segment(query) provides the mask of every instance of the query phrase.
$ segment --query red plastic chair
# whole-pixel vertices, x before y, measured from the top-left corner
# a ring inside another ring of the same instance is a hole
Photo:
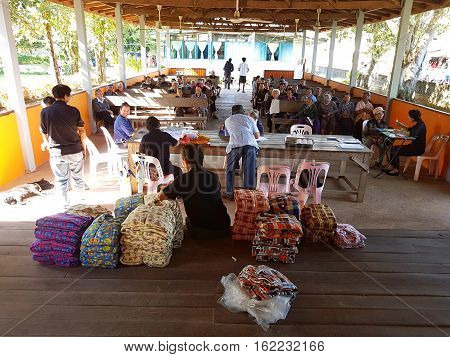
[[[314,204],[321,204],[321,197],[323,189],[325,185],[325,181],[329,170],[330,164],[327,162],[305,162],[300,163],[298,167],[295,179],[293,183],[294,188],[299,192],[306,192],[309,194],[314,196]],[[307,170],[308,182],[306,189],[300,186],[301,175],[304,170]],[[320,175],[323,170],[324,174],[323,184],[318,188],[318,180]]]
[[[272,166],[262,165],[257,168],[257,189],[262,191],[268,196],[278,193],[290,193],[290,182],[291,168],[288,166],[280,165]],[[261,178],[265,173],[268,177],[268,183],[261,182]],[[280,179],[285,175],[285,183],[280,183]]]

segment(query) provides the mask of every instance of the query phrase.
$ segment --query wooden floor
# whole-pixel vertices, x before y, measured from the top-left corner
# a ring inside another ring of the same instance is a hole
[[[32,261],[29,246],[33,239],[33,223],[0,222],[0,334],[12,336],[321,336],[442,336],[450,334],[450,231],[365,231],[369,241],[365,249],[340,251],[322,244],[302,244],[296,263],[291,265],[269,264],[287,275],[302,291],[295,301],[287,318],[272,326],[266,333],[245,314],[230,313],[216,302],[222,292],[220,277],[231,272],[237,273],[247,264],[254,264],[249,247],[245,242],[225,241],[185,241],[182,248],[175,250],[170,265],[161,269],[145,267],[121,267],[115,270],[93,270],[82,268],[67,269],[40,265]]]

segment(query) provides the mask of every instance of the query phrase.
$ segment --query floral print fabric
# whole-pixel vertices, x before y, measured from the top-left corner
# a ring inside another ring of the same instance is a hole
[[[94,206],[79,204],[77,205],[71,206],[65,213],[69,214],[73,214],[81,216],[90,216],[94,218],[96,218],[101,215],[104,214],[111,214],[111,212],[107,209],[99,205]]]
[[[333,238],[333,243],[337,246],[342,249],[355,248],[361,248],[365,247],[365,243],[367,238],[352,226],[348,224],[338,224],[336,231]]]
[[[139,206],[144,204],[144,194],[136,194],[131,196],[118,199],[115,204],[115,208],[114,213],[115,218],[119,218],[123,221],[127,218],[129,214]]]

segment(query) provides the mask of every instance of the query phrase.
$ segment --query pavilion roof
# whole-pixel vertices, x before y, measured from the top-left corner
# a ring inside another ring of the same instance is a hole
[[[158,20],[157,5],[162,5],[161,16],[161,27],[179,29],[180,23],[179,16],[183,16],[181,28],[205,31],[255,32],[259,33],[270,32],[295,32],[295,19],[299,19],[298,30],[313,30],[317,19],[317,9],[321,8],[320,19],[321,31],[325,31],[331,28],[333,19],[337,21],[339,27],[350,27],[356,25],[357,10],[365,11],[365,23],[372,23],[386,20],[400,16],[402,0],[330,0],[326,1],[308,0],[239,0],[240,18],[247,18],[271,21],[271,23],[259,23],[244,21],[238,25],[225,20],[234,17],[236,0],[137,0],[95,1],[85,0],[84,5],[86,11],[110,17],[114,17],[116,3],[121,3],[123,7],[123,17],[125,21],[137,23],[140,15],[145,15],[146,25],[153,28]],[[450,6],[450,0],[415,0],[413,4],[413,14]],[[50,0],[57,3],[73,7],[73,0]]]

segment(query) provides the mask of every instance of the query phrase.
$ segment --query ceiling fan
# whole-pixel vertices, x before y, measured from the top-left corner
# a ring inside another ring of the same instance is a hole
[[[317,10],[317,20],[314,26],[313,27],[314,30],[319,30],[319,32],[322,28],[322,27],[320,23],[320,18],[321,10],[319,7]]]
[[[158,29],[162,29],[161,19],[161,15],[162,5],[157,5],[158,15],[158,21],[156,21],[156,28]]]
[[[244,22],[262,23],[266,23],[269,24],[273,21],[265,20],[250,18],[242,18],[240,17],[239,4],[239,0],[236,0],[236,9],[234,13],[234,17],[226,19],[225,20],[230,22],[234,24],[240,24]]]

